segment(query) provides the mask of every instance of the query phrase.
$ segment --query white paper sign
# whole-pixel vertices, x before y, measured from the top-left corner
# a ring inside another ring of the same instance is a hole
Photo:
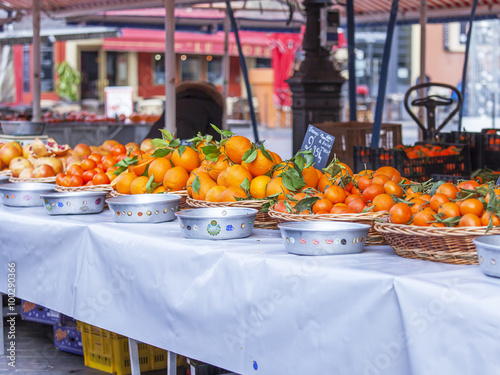
[[[106,116],[111,117],[115,117],[122,114],[126,116],[130,116],[134,111],[133,92],[133,88],[129,86],[117,86],[115,87],[107,87],[104,89],[105,95],[105,110]]]

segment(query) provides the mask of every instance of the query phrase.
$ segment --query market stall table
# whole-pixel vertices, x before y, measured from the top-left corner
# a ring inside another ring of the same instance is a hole
[[[98,215],[48,216],[43,207],[23,208],[0,206],[2,221],[0,235],[1,253],[0,292],[7,293],[7,263],[16,262],[16,297],[40,304],[83,321],[155,346],[243,374],[304,374],[321,373],[363,375],[384,374],[407,375],[450,374],[497,374],[500,367],[500,280],[483,275],[478,266],[461,266],[399,258],[389,247],[368,247],[362,254],[338,256],[306,257],[286,254],[279,231],[256,229],[250,238],[224,241],[188,240],[182,236],[177,221],[158,224],[115,224],[108,209]]]

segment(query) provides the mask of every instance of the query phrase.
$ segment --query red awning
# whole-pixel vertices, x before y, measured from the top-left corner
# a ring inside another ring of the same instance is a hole
[[[122,37],[105,38],[103,44],[103,50],[122,51],[155,52],[165,52],[165,32],[161,30],[133,29],[125,29],[121,29],[122,33]],[[190,32],[175,32],[175,53],[215,55],[224,55],[224,32],[219,32],[212,34],[206,34]],[[268,33],[249,31],[239,31],[240,38],[244,55],[250,57],[258,57],[271,58],[271,51],[270,47],[271,39],[277,33]],[[238,52],[234,36],[231,32],[229,35],[229,54],[233,56],[238,56]]]

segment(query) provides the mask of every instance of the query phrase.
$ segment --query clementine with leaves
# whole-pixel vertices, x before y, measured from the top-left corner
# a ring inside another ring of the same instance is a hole
[[[168,191],[177,191],[185,189],[187,181],[190,178],[185,168],[177,166],[170,169],[165,173],[163,181],[163,185],[167,188]]]
[[[198,152],[192,148],[187,146],[180,145],[182,146],[177,147],[173,153],[171,159],[174,166],[179,167],[183,167],[187,171],[191,171],[199,167],[200,163],[200,160],[198,156]]]
[[[250,140],[244,136],[234,135],[228,139],[224,146],[225,148],[225,152],[229,159],[235,164],[241,164],[242,158],[245,152],[253,146]]]

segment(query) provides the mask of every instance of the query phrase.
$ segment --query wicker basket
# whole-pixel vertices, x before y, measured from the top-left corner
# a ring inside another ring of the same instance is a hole
[[[55,185],[55,190],[59,192],[73,192],[92,191],[106,191],[107,193],[106,197],[109,198],[113,189],[112,189],[111,185],[107,184],[106,184],[101,185],[84,186],[78,187],[65,187],[57,185]]]
[[[268,212],[270,216],[278,223],[293,221],[345,221],[357,223],[368,224],[372,226],[369,230],[366,245],[383,245],[387,244],[381,234],[374,229],[374,223],[377,218],[387,215],[387,212],[350,214],[330,214],[308,215],[288,213],[282,213],[270,208]]]
[[[1,170],[0,172],[0,176],[10,176],[11,174],[11,170],[9,169],[5,169],[7,170]]]
[[[375,225],[376,230],[381,233],[389,245],[394,248],[395,252],[402,257],[455,264],[478,264],[477,251],[472,239],[479,236],[494,234],[500,234],[500,227],[495,227],[486,233],[486,227],[421,227],[417,226],[377,222]]]
[[[14,183],[32,183],[30,182],[39,183],[55,183],[56,181],[56,177],[33,178],[27,178],[25,179],[13,177],[9,177],[9,182]]]
[[[278,229],[276,221],[271,218],[267,212],[261,212],[262,207],[268,200],[245,200],[233,202],[212,202],[197,200],[188,197],[186,200],[187,205],[191,208],[223,207],[233,207],[250,208],[254,208],[259,211],[256,216],[255,221],[254,227],[258,228],[271,229]]]

